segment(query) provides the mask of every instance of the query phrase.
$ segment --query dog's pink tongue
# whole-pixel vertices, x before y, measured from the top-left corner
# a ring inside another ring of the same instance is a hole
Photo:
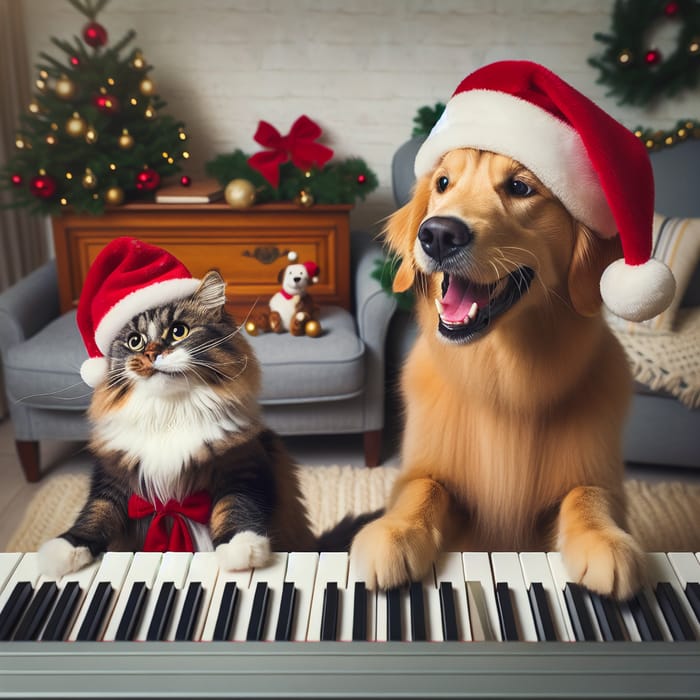
[[[442,301],[442,305],[443,309],[442,316],[445,321],[456,323],[462,323],[469,313],[475,301],[479,307],[488,303],[488,295],[483,288],[450,276],[448,287]]]

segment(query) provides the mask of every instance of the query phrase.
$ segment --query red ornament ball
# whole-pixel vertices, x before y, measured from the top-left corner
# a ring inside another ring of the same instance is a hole
[[[57,187],[56,179],[48,175],[39,175],[32,178],[29,186],[31,191],[34,196],[40,199],[49,199],[56,193]]]
[[[680,7],[678,2],[674,0],[669,0],[664,7],[664,14],[668,17],[674,17],[679,11]]]
[[[191,179],[188,175],[184,175],[180,177],[180,182],[183,187],[189,187],[191,184]]]
[[[82,34],[83,38],[87,44],[93,48],[103,47],[107,42],[107,32],[105,28],[98,23],[93,21],[84,26]]]
[[[97,109],[106,114],[110,114],[118,112],[120,107],[119,100],[114,96],[107,94],[102,94],[94,96],[93,103],[97,108]]]
[[[365,184],[366,180],[366,176],[363,174],[359,174],[357,177],[357,182],[360,186],[361,185]]]
[[[645,53],[644,58],[645,63],[650,66],[655,65],[661,60],[661,53],[656,49],[651,49]]]
[[[20,187],[23,183],[23,178],[21,174],[17,173],[13,173],[10,178],[10,181],[12,185],[16,187]]]
[[[147,168],[137,174],[135,186],[140,191],[150,192],[156,189],[160,183],[160,176],[153,168]]]

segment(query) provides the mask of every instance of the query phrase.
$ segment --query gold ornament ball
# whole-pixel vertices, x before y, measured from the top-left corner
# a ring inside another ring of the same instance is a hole
[[[96,177],[90,168],[88,168],[85,173],[81,181],[82,184],[85,189],[90,190],[94,189],[97,185],[97,179]]]
[[[105,202],[110,205],[114,206],[118,206],[124,203],[125,195],[123,188],[116,186],[114,186],[107,189],[104,195]]]
[[[134,145],[134,138],[129,134],[128,130],[124,129],[119,137],[118,142],[119,147],[123,150],[130,150]]]
[[[313,195],[309,192],[305,190],[301,190],[295,201],[299,205],[306,208],[311,207],[314,203],[314,199]]]
[[[248,334],[252,336],[257,336],[258,334],[258,330],[254,321],[247,321],[245,325],[245,328]]]
[[[321,326],[319,322],[315,320],[311,320],[306,323],[305,328],[305,335],[316,338],[320,336],[322,331]]]
[[[224,194],[226,202],[234,209],[242,209],[250,207],[254,203],[256,194],[254,185],[248,180],[238,178],[233,180],[228,183],[225,189]]]
[[[82,137],[86,130],[87,125],[84,119],[77,113],[73,113],[72,117],[66,122],[65,129],[68,134],[73,137]]]
[[[155,83],[149,78],[144,78],[139,85],[139,89],[142,94],[148,96],[155,94]]]
[[[65,100],[70,100],[74,98],[76,94],[76,85],[66,76],[64,75],[55,82],[55,93],[58,98]]]

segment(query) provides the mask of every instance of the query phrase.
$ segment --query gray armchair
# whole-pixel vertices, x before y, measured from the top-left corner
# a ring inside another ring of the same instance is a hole
[[[381,246],[365,233],[353,232],[351,248],[351,268],[354,279],[354,308],[352,313],[338,307],[323,307],[321,321],[326,333],[320,338],[294,338],[288,335],[265,334],[250,339],[263,368],[261,402],[268,425],[283,435],[303,435],[352,433],[363,434],[366,465],[375,466],[380,462],[384,416],[385,337],[396,304],[371,276],[375,261],[382,256]],[[86,355],[75,322],[75,311],[59,315],[56,264],[52,260],[0,295],[0,354],[8,406],[14,430],[18,455],[28,481],[40,479],[40,441],[45,440],[86,440],[89,430],[85,414],[92,392],[80,379],[79,368]]]

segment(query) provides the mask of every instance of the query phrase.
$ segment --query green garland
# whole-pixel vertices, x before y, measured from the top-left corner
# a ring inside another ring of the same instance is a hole
[[[224,186],[234,179],[244,179],[250,181],[256,189],[256,202],[261,203],[277,201],[297,201],[303,192],[315,204],[353,204],[358,198],[363,199],[379,185],[376,176],[361,158],[352,158],[335,163],[332,162],[323,167],[302,171],[290,162],[281,165],[279,187],[275,188],[255,169],[248,164],[248,155],[238,149],[231,153],[219,155],[205,164],[206,172]]]
[[[428,106],[424,106],[419,109],[413,120],[414,126],[412,133],[412,137],[419,137],[428,135],[441,116],[447,106],[443,103],[439,102],[432,107]]]
[[[602,54],[589,58],[589,64],[601,71],[598,82],[610,86],[609,95],[618,95],[620,104],[647,105],[662,95],[673,96],[685,89],[695,87],[698,83],[698,71],[700,67],[700,3],[695,0],[616,0],[612,16],[612,26],[610,34],[594,33],[594,38],[606,46]],[[649,44],[647,38],[651,29],[662,22],[680,22],[680,29],[675,50],[668,57]]]
[[[654,151],[669,147],[690,139],[700,139],[700,124],[697,120],[685,119],[677,122],[676,126],[672,129],[667,131],[656,129],[646,128],[639,126],[634,131],[635,135],[642,140],[648,151]]]

